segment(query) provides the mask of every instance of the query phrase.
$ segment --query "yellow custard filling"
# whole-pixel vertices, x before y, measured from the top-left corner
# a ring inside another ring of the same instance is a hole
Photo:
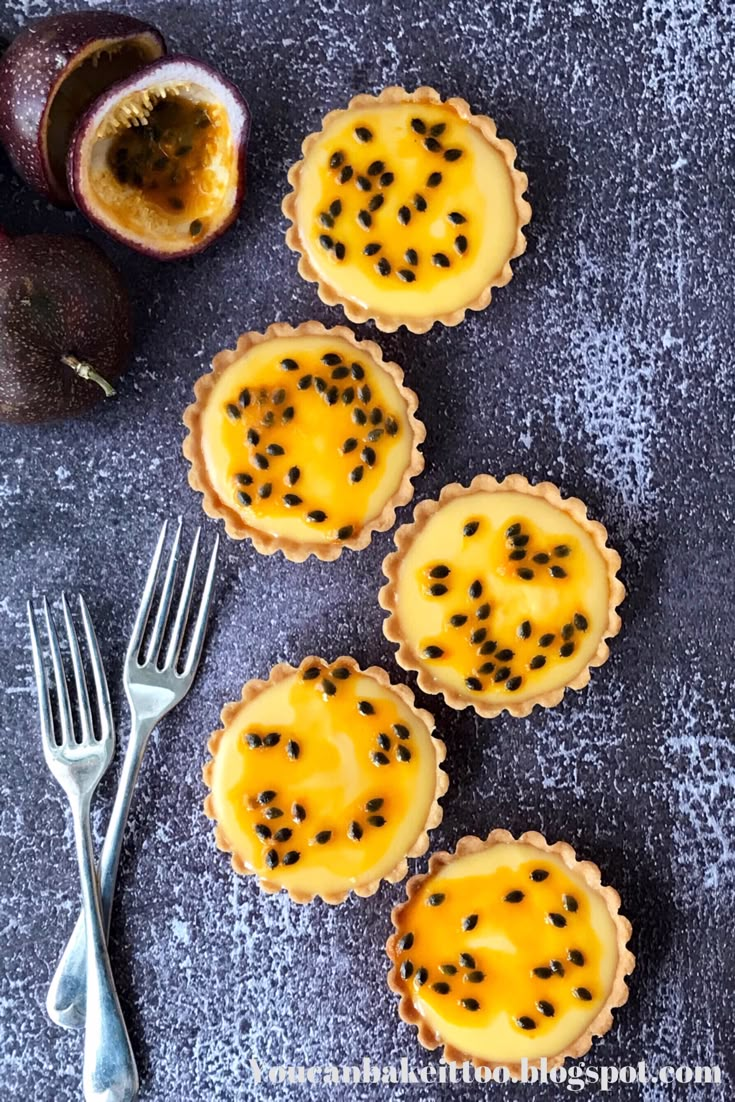
[[[608,621],[609,593],[607,566],[591,537],[570,515],[538,497],[514,491],[478,492],[458,497],[435,512],[402,558],[397,582],[397,607],[401,625],[419,661],[436,681],[471,699],[521,701],[569,683],[587,665],[597,649]]]
[[[413,438],[406,403],[393,378],[368,355],[340,337],[300,336],[268,339],[251,347],[218,377],[202,416],[202,449],[210,481],[219,498],[246,523],[272,535],[310,543],[342,541],[355,537],[366,523],[378,516],[396,491],[411,460]]]
[[[401,913],[397,947],[397,966],[400,985],[441,1040],[474,1057],[501,1062],[558,1054],[584,1032],[603,1006],[611,989],[618,962],[616,927],[603,898],[555,855],[522,843],[497,845],[452,861],[426,880]]]
[[[420,318],[449,312],[472,302],[489,285],[496,281],[514,251],[519,223],[511,172],[502,153],[448,104],[409,103],[379,104],[338,112],[310,147],[303,167],[297,201],[297,219],[304,246],[319,277],[348,299],[382,313]]]
[[[315,661],[279,682],[271,684],[238,710],[218,745],[210,775],[213,811],[230,847],[248,871],[274,884],[322,895],[361,887],[390,873],[411,850],[425,826],[434,799],[437,776],[437,756],[429,729],[397,694],[368,675],[344,665]]]

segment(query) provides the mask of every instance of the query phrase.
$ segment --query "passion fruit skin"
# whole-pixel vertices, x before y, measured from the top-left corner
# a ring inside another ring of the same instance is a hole
[[[41,19],[22,30],[0,57],[0,141],[4,145],[17,173],[37,192],[56,205],[69,208],[72,204],[64,172],[54,170],[48,154],[48,144],[56,135],[49,135],[49,116],[55,95],[83,57],[100,49],[140,45],[141,63],[166,53],[165,41],[156,28],[125,14],[92,10],[50,16]],[[97,85],[83,90],[75,119],[98,93],[110,58],[105,54],[98,62],[96,71]],[[65,160],[64,136],[60,136],[62,145],[60,160]],[[111,81],[119,78],[116,68],[110,75]]]
[[[117,240],[143,254],[159,260],[175,260],[202,252],[227,231],[238,216],[246,191],[248,141],[251,127],[251,114],[248,104],[237,87],[207,63],[185,55],[171,55],[161,58],[103,92],[90,106],[77,123],[71,141],[67,163],[68,186],[76,206],[95,225]],[[88,160],[92,142],[103,119],[129,96],[158,86],[177,83],[198,85],[217,93],[218,103],[226,103],[236,162],[236,184],[227,211],[210,230],[197,239],[181,240],[180,248],[163,250],[153,237],[148,241],[133,240],[123,227],[99,207],[88,183]]]
[[[124,371],[132,346],[131,312],[126,289],[116,269],[97,245],[81,237],[44,234],[11,238],[0,229],[0,421],[25,424],[69,417],[88,411],[106,395],[100,384],[82,377],[64,362],[64,357],[90,365],[106,381],[112,385]]]

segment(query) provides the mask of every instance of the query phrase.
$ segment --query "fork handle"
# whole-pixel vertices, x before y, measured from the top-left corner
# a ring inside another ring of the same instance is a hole
[[[138,1076],[134,1058],[115,987],[107,951],[89,821],[89,797],[73,802],[74,831],[82,890],[84,920],[86,933],[86,1005],[83,1083],[86,1102],[132,1102],[138,1091]]]
[[[109,929],[113,899],[123,836],[142,759],[149,736],[156,723],[133,715],[130,737],[99,863],[99,884],[102,925],[106,939]],[[81,912],[58,964],[47,994],[46,1006],[49,1016],[54,1023],[68,1029],[82,1029],[85,1025],[85,1011],[87,976],[87,960],[85,918]]]

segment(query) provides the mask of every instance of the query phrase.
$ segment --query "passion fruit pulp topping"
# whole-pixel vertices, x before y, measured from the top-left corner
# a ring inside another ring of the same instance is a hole
[[[126,110],[135,110],[136,104],[124,104],[122,111],[126,119],[107,149],[107,168],[124,189],[133,218],[139,206],[153,207],[160,215],[188,218],[190,235],[195,239],[207,231],[207,217],[213,202],[222,191],[216,168],[220,147],[227,144],[229,130],[226,116],[219,106],[176,97],[159,99],[147,115],[127,114]]]
[[[462,495],[435,512],[408,550],[400,566],[398,585],[399,616],[418,660],[440,686],[445,684],[471,700],[518,701],[570,683],[591,661],[608,625],[609,587],[607,564],[590,535],[568,514],[535,495],[502,491]]]
[[[326,336],[298,336],[263,340],[230,365],[217,381],[202,419],[202,445],[209,476],[218,496],[248,524],[277,535],[312,544],[353,539],[365,523],[377,516],[395,493],[410,461],[413,439],[405,401],[392,377],[368,356],[343,339]]]
[[[308,151],[302,170],[296,208],[301,235],[310,259],[319,276],[342,296],[387,314],[417,317],[442,313],[471,303],[489,284],[497,282],[516,246],[519,223],[511,172],[504,153],[449,104],[385,103],[336,113]]]

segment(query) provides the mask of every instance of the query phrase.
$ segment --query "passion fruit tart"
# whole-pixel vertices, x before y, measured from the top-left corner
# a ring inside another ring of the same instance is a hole
[[[384,623],[385,636],[399,644],[397,660],[404,669],[418,670],[418,684],[426,692],[443,694],[448,704],[460,710],[471,704],[481,716],[495,717],[504,709],[515,716],[527,716],[535,705],[550,707],[560,702],[566,688],[580,689],[590,681],[590,668],[603,664],[610,653],[605,639],[617,635],[621,622],[616,610],[626,593],[617,576],[621,557],[607,546],[607,532],[601,524],[588,518],[583,502],[565,497],[549,482],[532,485],[521,475],[512,475],[500,482],[488,475],[478,475],[467,488],[454,483],[444,488],[437,501],[424,501],[415,509],[413,522],[396,531],[396,551],[385,558],[383,569],[389,581],[380,594],[380,604],[391,613]]]
[[[69,187],[78,206],[93,223],[137,250],[162,259],[174,259],[204,250],[231,225],[239,210],[245,190],[246,154],[250,125],[249,108],[235,86],[210,67],[189,57],[171,56],[151,64],[99,96],[78,123],[73,134],[68,161]]]
[[[452,855],[443,851],[432,856],[427,874],[413,877],[407,884],[407,900],[391,912],[396,932],[388,939],[386,950],[393,966],[388,977],[389,987],[400,996],[400,1018],[417,1027],[419,1043],[431,1050],[443,1044],[445,1062],[509,1068],[513,1078],[520,1078],[524,1058],[530,1067],[539,1067],[543,1058],[549,1070],[588,1052],[594,1038],[610,1030],[613,1010],[628,1001],[626,978],[633,970],[636,959],[626,947],[632,932],[630,922],[619,913],[620,897],[614,889],[602,886],[600,870],[594,863],[578,860],[573,848],[564,841],[549,845],[539,832],[526,832],[516,839],[506,830],[493,830],[485,840],[470,836],[461,839]]]
[[[203,494],[207,514],[223,520],[232,539],[250,538],[257,550],[268,555],[280,549],[289,560],[302,561],[311,554],[328,561],[337,558],[345,547],[358,550],[369,544],[373,531],[384,531],[394,524],[395,509],[413,496],[412,478],[424,468],[419,448],[426,431],[416,416],[417,396],[403,384],[403,373],[396,364],[384,361],[380,349],[373,342],[359,341],[344,327],[329,329],[314,321],[295,327],[275,323],[264,332],[242,334],[235,349],[223,351],[213,358],[213,370],[199,379],[194,388],[196,399],[183,416],[190,433],[184,444],[184,453],[191,463],[189,483]]]
[[[293,191],[284,200],[283,209],[292,224],[287,233],[287,245],[300,254],[299,272],[305,279],[316,282],[321,299],[328,305],[341,304],[351,321],[361,323],[370,318],[384,331],[393,331],[403,324],[413,332],[425,332],[437,321],[453,326],[462,320],[467,309],[480,310],[490,304],[493,287],[505,285],[512,277],[510,261],[524,251],[526,243],[522,230],[532,211],[523,196],[528,178],[515,167],[516,148],[508,141],[499,139],[492,119],[473,114],[464,99],[443,100],[433,88],[421,87],[411,94],[399,87],[388,87],[378,96],[358,95],[345,108],[326,115],[320,132],[308,136],[302,146],[303,157],[288,172]]]
[[[218,848],[231,854],[236,873],[254,875],[267,893],[285,889],[295,902],[309,902],[317,895],[329,903],[340,903],[352,891],[361,896],[373,895],[383,878],[395,884],[407,874],[406,857],[422,855],[428,846],[427,831],[441,823],[442,812],[438,802],[449,782],[440,765],[445,755],[444,743],[432,736],[433,720],[428,712],[415,708],[413,695],[405,686],[391,684],[387,673],[375,666],[362,671],[353,659],[344,657],[331,662],[308,656],[297,669],[284,663],[273,668],[267,682],[256,680],[245,684],[240,702],[227,704],[221,713],[222,726],[208,741],[212,758],[204,767],[204,781],[211,791],[204,804],[207,816],[216,821],[215,838]]]

